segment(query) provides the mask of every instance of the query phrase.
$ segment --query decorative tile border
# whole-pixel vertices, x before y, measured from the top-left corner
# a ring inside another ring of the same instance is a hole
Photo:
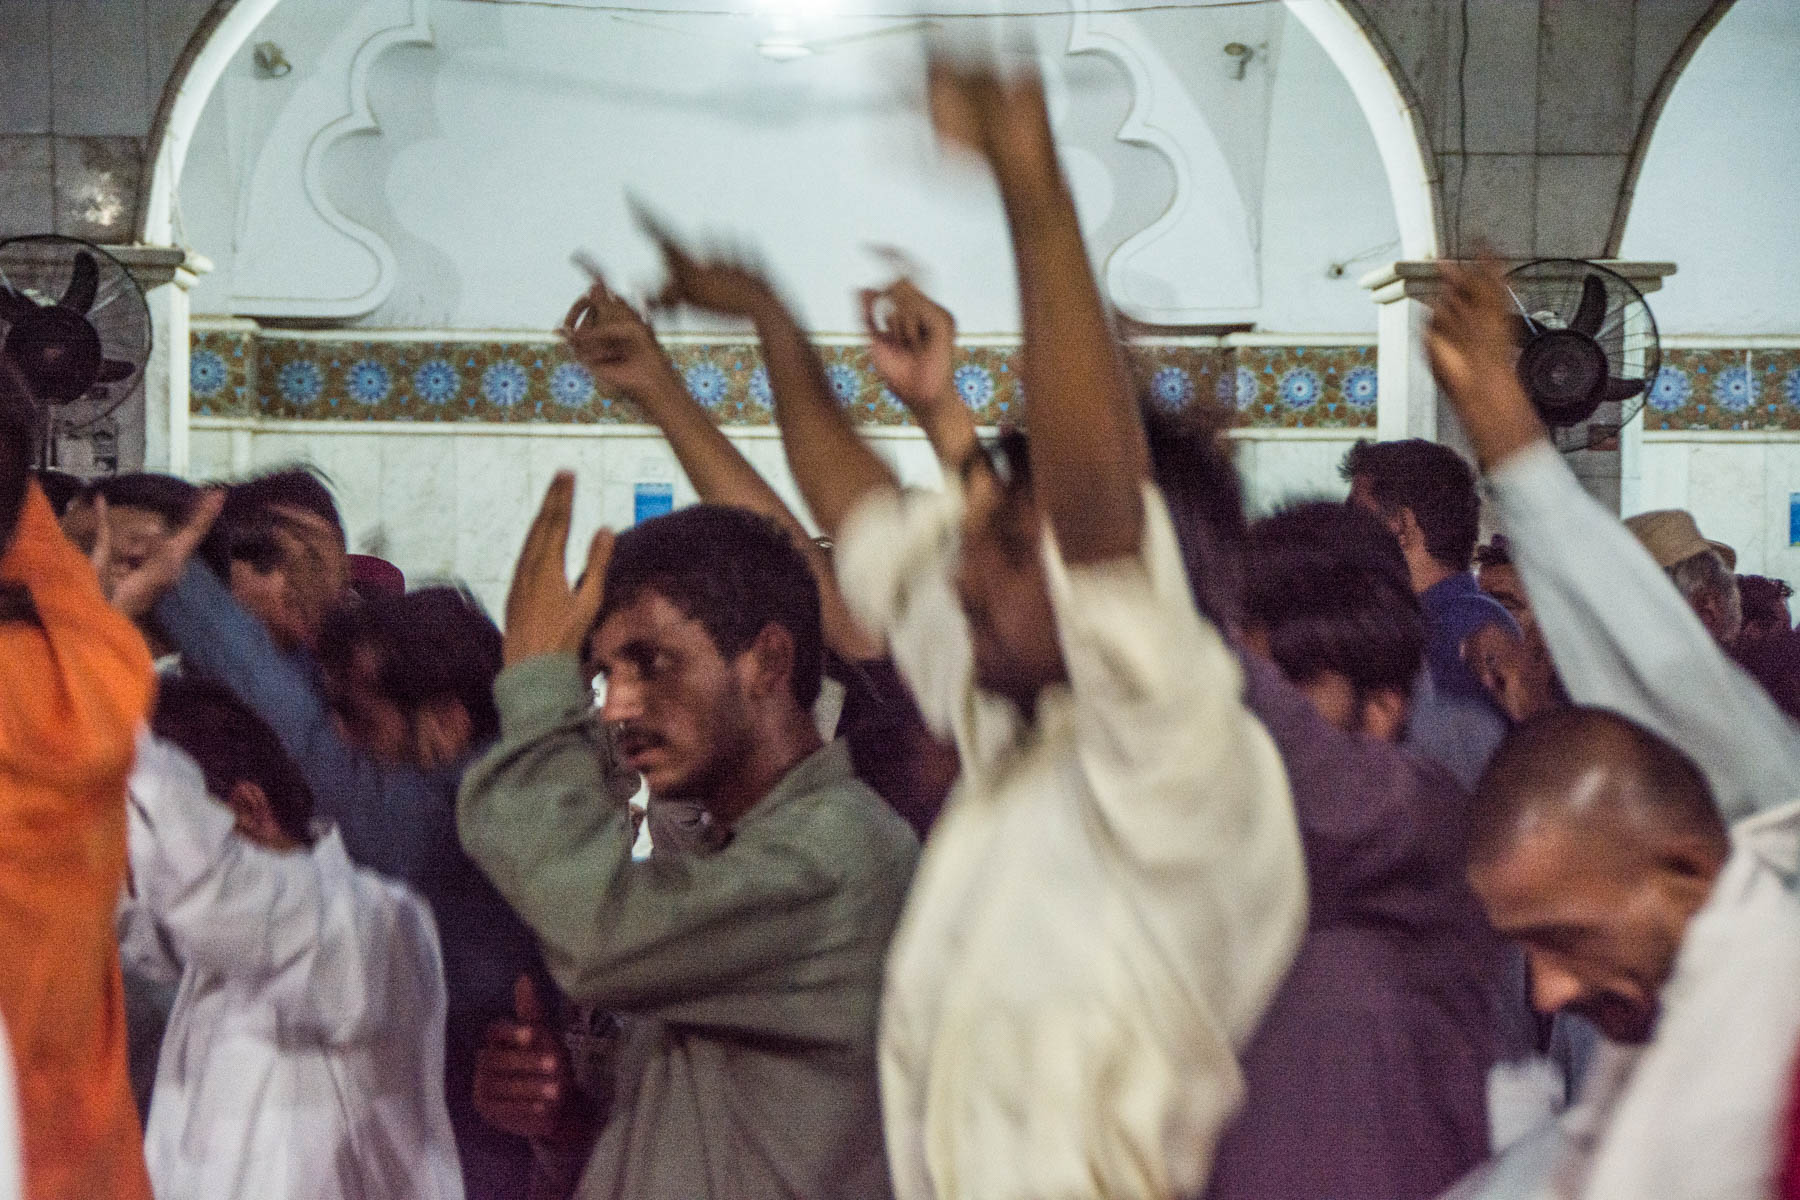
[[[537,340],[319,337],[269,331],[235,323],[195,326],[190,357],[191,410],[199,415],[368,421],[630,423],[639,419],[627,403],[602,393],[560,343]],[[1235,345],[1227,343],[1134,343],[1130,362],[1139,386],[1165,412],[1200,406],[1232,412],[1241,425],[1269,428],[1373,428],[1378,390],[1373,345]],[[671,341],[668,352],[693,395],[724,424],[757,425],[771,421],[769,382],[756,344],[738,341]],[[1016,345],[971,343],[959,349],[955,385],[982,425],[1018,420],[1021,392]],[[905,409],[878,382],[861,345],[828,343],[820,347],[835,394],[866,425],[908,425]]]
[[[1647,398],[1644,410],[1645,430],[1800,430],[1800,347],[1746,348],[1665,348],[1663,364]]]

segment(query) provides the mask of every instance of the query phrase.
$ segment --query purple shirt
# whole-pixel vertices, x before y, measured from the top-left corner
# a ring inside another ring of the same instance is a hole
[[[1287,767],[1309,875],[1310,921],[1299,955],[1243,1058],[1248,1098],[1222,1142],[1206,1200],[1405,1200],[1434,1196],[1487,1157],[1489,1146],[1486,1093],[1488,1071],[1505,1053],[1522,1005],[1509,991],[1508,949],[1491,931],[1462,874],[1467,798],[1447,772],[1392,745],[1345,733],[1329,725],[1272,664],[1246,653],[1246,703],[1270,731]]]

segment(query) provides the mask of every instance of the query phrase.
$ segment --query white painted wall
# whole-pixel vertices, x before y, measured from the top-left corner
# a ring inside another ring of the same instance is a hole
[[[1671,93],[1646,155],[1622,244],[1624,259],[1676,261],[1680,270],[1653,299],[1657,320],[1666,334],[1800,334],[1800,119],[1800,4],[1792,0],[1738,0],[1701,44]]]
[[[431,5],[432,45],[391,49],[372,72],[369,98],[382,132],[349,137],[325,158],[324,193],[350,219],[382,234],[399,260],[398,287],[362,324],[386,328],[541,329],[555,321],[580,281],[566,254],[583,243],[629,283],[654,274],[652,258],[626,218],[622,189],[633,186],[687,229],[723,229],[755,240],[817,329],[853,329],[849,288],[880,274],[865,245],[888,242],[913,252],[969,331],[1009,331],[1017,324],[1009,254],[989,182],[938,160],[917,106],[917,38],[870,41],[786,64],[753,53],[754,24],[673,14],[624,23],[593,12],[441,2]],[[1201,238],[1226,186],[1244,200],[1259,247],[1260,328],[1298,332],[1373,332],[1374,308],[1354,284],[1358,263],[1334,280],[1326,268],[1361,254],[1365,265],[1396,239],[1391,200],[1373,139],[1346,84],[1316,43],[1280,5],[1159,12],[1138,20],[1140,41],[1170,51],[1168,65],[1212,128],[1222,158],[1198,181],[1185,238]],[[251,41],[277,40],[296,65],[285,80],[256,80],[245,59],[232,65],[201,122],[181,193],[186,236],[218,266],[194,291],[195,312],[229,314],[239,277],[233,255],[249,223],[306,229],[264,203],[246,211],[245,182],[287,105],[298,103],[335,34],[370,0],[285,0]],[[1160,153],[1115,139],[1132,105],[1124,69],[1106,55],[1063,56],[1070,22],[1062,17],[1033,23],[1052,62],[1052,104],[1098,260],[1154,222],[1172,202],[1171,166]],[[1197,254],[1155,288],[1196,306],[1228,284],[1192,267]],[[1221,48],[1235,39],[1260,50],[1242,83]]]

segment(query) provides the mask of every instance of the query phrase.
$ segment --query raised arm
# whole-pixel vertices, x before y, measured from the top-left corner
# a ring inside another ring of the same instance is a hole
[[[1018,269],[1024,343],[1023,369],[1034,493],[1070,565],[1136,555],[1143,527],[1142,488],[1149,477],[1148,452],[1136,404],[1088,258],[1072,197],[1058,162],[1040,82],[1026,71],[1006,76],[990,67],[970,67],[939,59],[932,64],[930,78],[931,114],[941,140],[982,158],[994,172],[1009,224]]]
[[[959,474],[978,445],[977,426],[954,384],[953,365],[956,328],[952,314],[920,291],[909,279],[902,278],[884,289],[864,291],[861,295],[872,366],[887,387],[904,403],[926,436],[946,474]]]
[[[443,784],[416,768],[383,762],[349,740],[334,719],[313,678],[277,647],[262,623],[239,605],[221,579],[191,556],[216,514],[223,494],[213,492],[181,531],[160,545],[136,569],[120,577],[112,602],[135,619],[153,611],[165,635],[182,652],[184,668],[222,683],[272,728],[306,778],[322,815],[337,824],[347,848],[356,861],[397,878],[417,880],[435,845],[455,845],[454,816],[442,799]],[[336,537],[329,528],[313,528],[305,537]]]
[[[894,473],[860,438],[833,396],[823,364],[791,311],[759,272],[738,264],[702,261],[678,244],[668,232],[646,219],[645,226],[662,250],[669,278],[661,301],[668,304],[687,304],[707,311],[751,320],[759,336],[774,398],[776,415],[790,467],[805,503],[826,535],[836,539],[846,517],[871,493],[900,486]]]
[[[1800,774],[1800,732],[1717,646],[1670,580],[1618,519],[1585,492],[1547,438],[1517,378],[1510,301],[1496,267],[1488,263],[1472,269],[1445,264],[1448,286],[1435,307],[1427,343],[1433,366],[1487,474],[1496,508],[1552,659],[1574,702],[1612,709],[1667,737],[1701,766],[1727,819],[1737,819],[1791,800]]]
[[[746,508],[771,518],[786,529],[806,559],[820,588],[824,634],[829,648],[851,662],[881,656],[881,642],[862,629],[849,614],[836,585],[828,556],[774,490],[715,424],[689,392],[642,315],[597,279],[592,289],[573,306],[561,331],[573,354],[597,380],[632,402],[647,420],[660,428],[702,501]]]

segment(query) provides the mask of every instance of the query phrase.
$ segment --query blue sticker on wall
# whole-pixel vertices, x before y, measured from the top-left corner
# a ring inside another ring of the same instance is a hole
[[[1800,493],[1790,493],[1790,546],[1800,546]]]
[[[635,485],[634,496],[634,522],[641,522],[671,513],[673,508],[673,487],[671,483],[642,482]]]

